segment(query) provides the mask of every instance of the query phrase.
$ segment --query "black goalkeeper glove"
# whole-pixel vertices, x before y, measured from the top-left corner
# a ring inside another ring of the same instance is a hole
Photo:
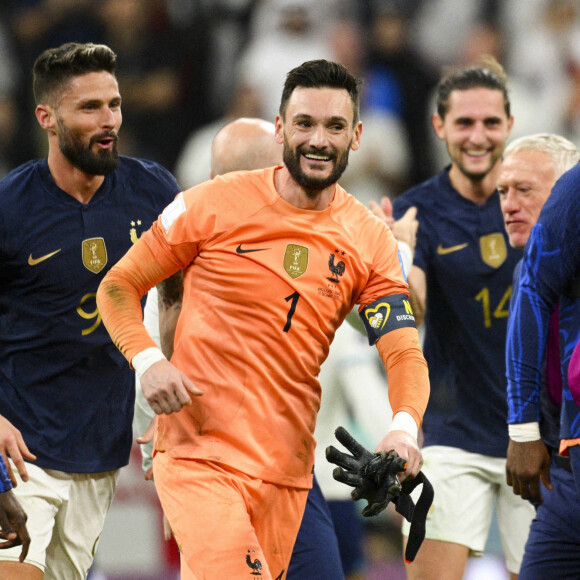
[[[411,524],[405,555],[405,560],[409,563],[413,561],[424,539],[426,518],[434,497],[433,488],[422,471],[414,478],[407,478],[401,484],[397,474],[407,469],[407,461],[395,452],[372,453],[359,443],[342,427],[338,427],[335,432],[336,439],[347,448],[353,455],[348,455],[331,446],[326,448],[326,456],[328,461],[339,466],[333,470],[333,478],[355,488],[351,493],[352,500],[366,499],[368,504],[362,511],[363,516],[368,517],[376,515],[385,509],[390,501],[394,503],[397,511],[407,519]],[[419,484],[424,485],[416,507],[410,495]]]
[[[326,449],[326,457],[329,462],[339,465],[333,471],[333,478],[355,488],[351,493],[352,500],[366,499],[368,503],[362,512],[363,516],[368,517],[375,516],[386,508],[389,502],[399,495],[402,488],[397,473],[405,470],[407,466],[407,461],[394,452],[388,453],[372,453],[359,443],[342,427],[338,427],[335,432],[336,439],[353,454],[351,455],[344,453],[331,446]]]

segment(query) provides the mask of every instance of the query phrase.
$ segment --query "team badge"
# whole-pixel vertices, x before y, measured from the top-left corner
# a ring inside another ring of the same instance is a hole
[[[133,244],[138,240],[139,236],[137,232],[137,227],[141,228],[142,223],[141,220],[132,220],[131,223],[131,227],[129,231],[130,238]]]
[[[252,556],[256,552],[253,550],[250,551],[249,548],[246,555],[246,563],[251,570],[250,574],[256,576],[262,576],[261,569],[262,571],[262,562],[257,558],[255,556],[253,561]]]
[[[82,257],[84,266],[93,273],[99,273],[104,268],[107,263],[107,252],[105,242],[103,238],[91,238],[82,242]]]
[[[344,261],[339,261],[335,265],[335,254],[331,252],[328,263],[332,276],[328,277],[327,279],[332,282],[336,283],[340,283],[339,276],[343,276],[346,267]],[[338,250],[334,251],[338,254]],[[344,255],[345,251],[341,253]]]
[[[499,268],[504,263],[507,258],[507,248],[503,234],[499,233],[495,233],[480,237],[480,250],[483,261],[492,268]]]
[[[288,275],[293,279],[298,278],[306,272],[308,265],[308,257],[309,251],[306,247],[294,244],[288,244],[284,255],[283,266]]]

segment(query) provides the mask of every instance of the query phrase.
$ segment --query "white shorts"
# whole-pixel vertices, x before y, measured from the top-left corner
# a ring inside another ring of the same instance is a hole
[[[426,521],[426,538],[468,546],[471,556],[482,556],[485,547],[491,523],[494,506],[496,504],[498,524],[507,567],[510,573],[518,573],[522,560],[531,522],[535,515],[535,510],[529,502],[514,494],[512,488],[507,485],[505,469],[506,459],[486,456],[447,446],[429,446],[422,449],[424,461],[423,470],[434,487],[435,497]],[[402,534],[408,536],[410,524],[404,520]],[[418,499],[422,486],[418,486],[413,495],[414,502]]]
[[[22,482],[13,464],[12,468],[19,485],[13,489],[28,517],[27,527],[31,540],[30,548],[25,562],[44,570],[46,580],[84,580],[92,564],[106,515],[112,502],[116,488],[119,470],[93,474],[73,474],[41,468],[27,462],[29,482]],[[19,547],[0,550],[0,560],[18,561],[21,550]]]

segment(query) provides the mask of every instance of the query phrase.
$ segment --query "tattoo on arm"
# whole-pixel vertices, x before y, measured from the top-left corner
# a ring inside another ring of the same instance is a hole
[[[159,322],[161,345],[161,350],[169,360],[173,353],[175,332],[177,323],[181,309],[183,296],[183,273],[180,271],[157,285],[158,293],[159,317]]]
[[[183,297],[183,272],[181,271],[164,280],[157,285],[159,300],[159,308],[160,312],[166,311],[172,309],[179,309],[180,311]]]

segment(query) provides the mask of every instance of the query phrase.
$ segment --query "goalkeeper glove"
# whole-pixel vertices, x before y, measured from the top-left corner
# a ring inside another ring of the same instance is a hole
[[[413,479],[406,479],[401,483],[397,474],[407,469],[407,461],[395,452],[371,453],[351,436],[344,427],[338,427],[335,432],[336,437],[353,455],[348,455],[331,446],[326,449],[326,456],[328,461],[337,465],[333,472],[333,478],[355,488],[351,493],[352,500],[366,499],[368,503],[362,512],[363,516],[368,517],[376,515],[385,509],[390,501],[394,503],[397,511],[412,523],[405,553],[405,560],[409,563],[413,561],[424,539],[426,518],[434,497],[433,488],[422,471]],[[423,489],[416,507],[410,495],[419,484],[423,484]]]

